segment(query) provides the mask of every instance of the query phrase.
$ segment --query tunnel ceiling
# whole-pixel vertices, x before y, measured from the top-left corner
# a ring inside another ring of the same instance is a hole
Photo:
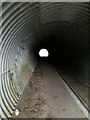
[[[87,57],[87,53],[86,48],[87,50],[88,34],[88,7],[89,7],[88,3],[79,2],[74,3],[72,2],[66,3],[62,2],[60,3],[56,2],[56,3],[52,2],[52,3],[47,2],[43,3],[39,2],[35,3],[11,2],[6,2],[2,4],[2,10],[0,11],[2,15],[2,19],[1,22],[0,20],[2,33],[0,38],[1,40],[1,58],[0,71],[1,87],[2,107],[0,111],[1,111],[2,115],[1,117],[10,117],[20,97],[20,96],[23,92],[24,84],[26,84],[25,81],[20,81],[21,86],[19,86],[15,79],[12,79],[12,73],[14,76],[21,71],[17,72],[21,63],[23,63],[27,58],[29,54],[29,62],[31,66],[30,70],[31,74],[34,69],[37,62],[37,56],[35,59],[35,54],[37,54],[39,49],[43,46],[52,51],[51,58],[51,60],[54,53],[54,50],[52,49],[56,49],[56,54],[57,52],[58,54],[57,50],[62,50],[65,58],[66,53],[71,53],[71,55],[71,56],[76,53],[74,52],[78,50],[77,55],[82,55],[79,57]],[[13,82],[11,87],[9,83],[10,79],[10,78],[11,78]],[[73,53],[69,50],[73,49]],[[64,51],[63,50],[66,50],[66,48],[68,52]],[[57,49],[54,47],[57,46]],[[22,62],[19,61],[22,60]],[[51,48],[49,47],[52,46]]]

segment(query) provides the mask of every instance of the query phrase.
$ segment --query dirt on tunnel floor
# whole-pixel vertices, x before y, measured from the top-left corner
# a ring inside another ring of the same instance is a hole
[[[55,70],[50,65],[42,64],[43,65],[38,65],[35,70],[29,81],[19,102],[16,107],[20,112],[21,113],[17,116],[16,117],[15,112],[12,116],[12,118],[85,118],[85,116],[83,112],[82,112],[77,104],[73,98],[70,94],[58,75],[57,74]]]

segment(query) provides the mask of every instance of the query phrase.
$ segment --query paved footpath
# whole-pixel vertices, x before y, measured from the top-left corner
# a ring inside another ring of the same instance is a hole
[[[82,112],[77,104],[73,98],[70,94],[60,78],[54,69],[49,65],[41,64],[43,65],[38,65],[35,70],[29,81],[28,85],[27,85],[23,94],[16,108],[18,108],[20,112],[20,114],[18,116],[12,115],[13,118],[85,118],[84,113]]]

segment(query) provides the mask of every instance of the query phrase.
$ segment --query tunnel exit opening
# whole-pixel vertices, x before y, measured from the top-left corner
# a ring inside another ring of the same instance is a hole
[[[39,56],[42,57],[48,57],[49,55],[49,54],[48,50],[43,48],[43,50],[42,48],[39,52]]]

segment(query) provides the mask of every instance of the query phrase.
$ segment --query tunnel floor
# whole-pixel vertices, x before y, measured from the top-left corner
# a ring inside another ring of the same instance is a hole
[[[20,112],[21,113],[17,116],[16,117],[15,113],[11,116],[14,118],[85,118],[85,116],[83,112],[80,109],[78,105],[75,101],[74,99],[68,91],[64,84],[63,83],[61,79],[55,70],[56,69],[53,69],[51,65],[42,64],[37,66],[26,87],[22,96],[16,107]]]

